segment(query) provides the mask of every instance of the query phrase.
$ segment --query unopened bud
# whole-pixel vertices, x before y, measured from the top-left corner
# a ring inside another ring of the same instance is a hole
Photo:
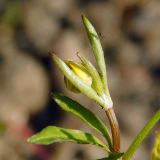
[[[85,68],[81,63],[76,63],[72,61],[67,61],[65,62],[67,65],[72,71],[73,72],[84,82],[88,85],[91,86],[92,84],[92,78]],[[76,93],[80,93],[80,91],[68,80],[65,76],[64,78],[64,82],[66,86],[66,88],[67,88],[72,91]]]
[[[155,141],[154,148],[153,147],[152,158],[154,160],[160,160],[160,134],[159,132]]]

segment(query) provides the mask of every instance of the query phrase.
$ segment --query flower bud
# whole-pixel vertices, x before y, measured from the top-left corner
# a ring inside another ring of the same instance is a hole
[[[81,65],[83,64],[79,63],[76,63],[72,61],[67,61],[64,63],[66,63],[68,67],[72,70],[72,73],[73,71],[76,75],[77,76],[84,82],[88,85],[91,86],[92,84],[92,78],[88,72],[87,71],[85,67]],[[68,80],[65,76],[64,78],[64,82],[66,86],[66,88],[67,88],[72,91],[76,93],[80,93],[80,91]]]
[[[152,154],[152,159],[155,160],[159,160],[160,158],[160,132],[157,136],[154,146]]]

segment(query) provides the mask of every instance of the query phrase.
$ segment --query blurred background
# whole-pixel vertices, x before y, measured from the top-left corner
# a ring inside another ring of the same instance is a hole
[[[73,94],[65,89],[63,82],[63,77],[54,64],[48,54],[49,51],[54,51],[57,55],[63,59],[72,59],[77,60],[76,53],[83,54],[95,63],[84,28],[81,21],[81,15],[84,14],[92,21],[100,35],[106,59],[110,90],[114,105],[115,110],[120,124],[122,140],[122,152],[126,149],[139,131],[160,106],[160,0],[155,0],[72,0],[0,0],[0,160],[93,160],[105,156],[104,150],[88,145],[83,146],[70,143],[55,144],[48,146],[33,145],[27,144],[26,139],[43,128],[49,125],[54,125],[68,128],[81,129],[85,131],[93,133],[101,137],[77,118],[61,110],[50,97],[50,92],[61,92],[75,99],[83,104],[102,118],[106,124],[108,123],[102,109],[81,94]],[[157,125],[140,148],[133,159],[136,160],[141,159],[150,160],[155,135],[154,133],[160,125]]]

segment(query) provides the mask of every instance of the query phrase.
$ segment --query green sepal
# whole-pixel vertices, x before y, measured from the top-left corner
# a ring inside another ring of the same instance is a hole
[[[107,95],[109,91],[108,90],[107,78],[106,67],[104,56],[104,54],[100,40],[99,36],[96,31],[94,27],[88,19],[87,17],[83,16],[82,15],[82,20],[87,34],[93,51],[97,64],[99,68],[100,75],[102,78],[103,85],[104,89],[106,92]]]
[[[93,84],[92,85],[94,89],[95,89],[98,94],[98,95],[102,96],[104,93],[103,85],[99,74],[95,67],[92,65],[92,63],[83,56],[82,55],[78,55],[82,63],[90,74],[91,75],[93,80]]]
[[[64,75],[64,83],[67,89],[68,89],[73,92],[79,94],[77,93],[81,93],[80,90],[75,87]]]

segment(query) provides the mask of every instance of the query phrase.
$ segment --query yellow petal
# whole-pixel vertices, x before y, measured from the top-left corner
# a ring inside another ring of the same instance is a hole
[[[72,71],[82,80],[88,85],[91,86],[92,84],[92,78],[87,71],[84,66],[81,65],[83,64],[72,62],[74,61],[65,61],[65,62]],[[66,88],[75,93],[80,93],[80,92],[69,80],[65,77],[64,76],[64,81]]]
[[[93,84],[92,83],[92,78],[87,71],[80,63],[76,63],[72,61],[68,61],[66,64],[70,67],[73,72],[82,80],[89,85]]]

